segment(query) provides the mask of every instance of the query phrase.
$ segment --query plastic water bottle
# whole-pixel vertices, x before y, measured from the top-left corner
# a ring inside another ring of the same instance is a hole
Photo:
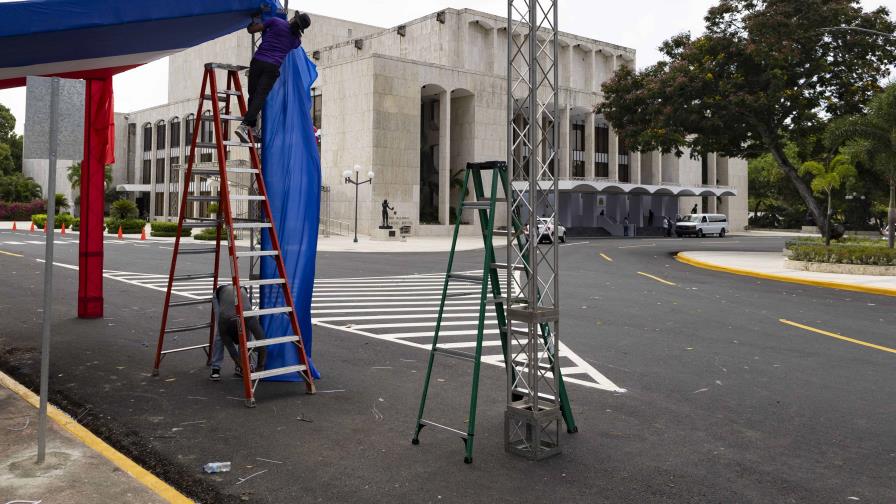
[[[206,472],[212,474],[212,473],[227,472],[231,470],[231,462],[212,462],[207,464],[203,467]]]

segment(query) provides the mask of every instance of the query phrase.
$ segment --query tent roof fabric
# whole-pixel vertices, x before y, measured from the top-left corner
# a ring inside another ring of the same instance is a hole
[[[0,88],[22,85],[27,75],[63,75],[78,78],[78,72],[96,71],[112,73],[131,68],[233,32],[247,26],[251,12],[260,10],[263,0],[29,0],[16,2],[0,2],[0,54]]]

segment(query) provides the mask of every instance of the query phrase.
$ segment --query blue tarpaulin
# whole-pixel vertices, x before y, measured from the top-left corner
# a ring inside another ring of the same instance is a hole
[[[262,134],[263,138],[262,162],[263,174],[303,340],[310,362],[312,349],[311,304],[314,282],[319,220],[321,176],[320,159],[310,113],[311,105],[311,87],[317,77],[316,67],[301,48],[291,52],[280,67],[281,75],[267,99],[263,112]],[[291,343],[268,347],[266,368],[274,368],[297,364],[297,354]],[[291,335],[292,331],[287,315],[262,316],[262,324],[267,338]],[[263,286],[261,292],[261,308],[284,306],[281,289],[277,286]],[[262,257],[261,274],[262,279],[278,278],[275,261],[269,257]],[[294,374],[267,378],[273,381],[298,381],[299,377]],[[262,237],[262,249],[271,250],[270,237],[265,232]],[[313,377],[318,378],[319,374],[312,364]]]

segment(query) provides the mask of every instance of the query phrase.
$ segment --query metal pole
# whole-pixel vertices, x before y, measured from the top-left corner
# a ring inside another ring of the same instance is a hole
[[[360,184],[359,179],[359,173],[356,169],[356,176],[354,182],[355,187],[356,191],[355,200],[354,226],[354,243],[358,243],[357,231],[358,223],[358,209],[359,187]]]
[[[54,247],[56,171],[58,140],[58,107],[60,79],[54,76],[51,80],[50,109],[48,174],[47,193],[47,220],[45,224],[46,235],[45,254],[43,305],[42,342],[40,384],[40,395],[38,425],[38,448],[37,463],[42,464],[45,459],[49,366],[49,355],[51,336],[52,312],[52,286],[54,255]]]

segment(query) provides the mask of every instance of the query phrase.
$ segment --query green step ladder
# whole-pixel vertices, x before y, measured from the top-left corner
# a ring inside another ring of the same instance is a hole
[[[518,216],[513,215],[513,230],[495,230],[495,220],[496,206],[508,200],[497,198],[499,185],[503,188],[509,187],[508,182],[507,164],[503,160],[478,163],[467,163],[459,203],[456,208],[456,216],[452,242],[430,354],[412,444],[418,445],[420,432],[424,426],[431,426],[447,430],[460,436],[465,445],[464,463],[472,463],[473,446],[486,308],[489,303],[494,303],[501,344],[507,370],[515,379],[516,370],[512,362],[506,361],[508,340],[505,301],[502,291],[499,270],[512,274],[507,264],[496,263],[492,236],[506,236],[511,233],[507,243],[514,241],[520,253],[527,254],[526,232]],[[472,386],[466,432],[453,428],[423,418],[435,356],[444,356],[473,362]],[[471,296],[471,293],[448,293],[448,287],[453,282],[473,283],[481,285],[475,353],[471,353],[438,346],[446,299]],[[464,209],[477,209],[484,246],[483,270],[481,275],[453,273],[453,262]],[[558,376],[561,412],[569,434],[577,431],[562,376]],[[540,325],[542,340],[546,346],[552,341],[549,325],[544,323]],[[484,193],[483,174],[486,170],[492,172],[489,198]],[[464,200],[472,178],[475,200]],[[552,367],[555,350],[549,347]],[[514,400],[520,398],[514,391]],[[488,299],[489,289],[493,298]]]

